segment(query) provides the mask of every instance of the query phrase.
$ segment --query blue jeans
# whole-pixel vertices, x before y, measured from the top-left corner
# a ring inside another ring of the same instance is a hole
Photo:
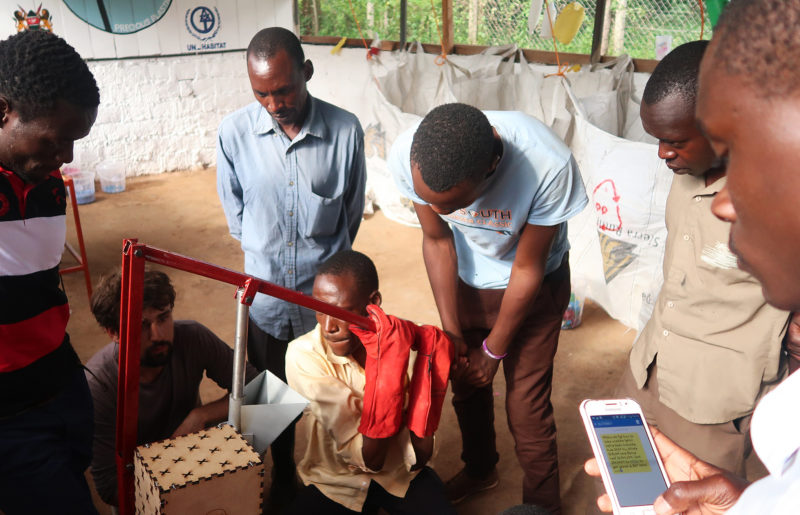
[[[93,407],[91,395],[82,369],[76,368],[74,376],[61,392],[46,403],[5,419],[0,419],[0,508],[6,515],[67,514],[97,514],[84,473],[90,463],[93,434]]]

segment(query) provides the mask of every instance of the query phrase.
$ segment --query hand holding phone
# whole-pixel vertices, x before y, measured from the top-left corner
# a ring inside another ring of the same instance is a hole
[[[610,498],[615,515],[640,515],[653,513],[652,502],[669,487],[669,481],[640,407],[636,402],[629,399],[599,400],[587,400],[580,405],[581,415],[600,469],[602,479]]]

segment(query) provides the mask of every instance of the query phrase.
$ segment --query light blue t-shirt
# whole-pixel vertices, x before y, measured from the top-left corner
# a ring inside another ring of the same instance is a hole
[[[546,263],[546,274],[556,270],[569,248],[566,221],[583,210],[588,201],[578,166],[569,148],[543,123],[521,112],[499,111],[486,111],[485,115],[501,137],[503,144],[503,155],[497,169],[488,179],[488,184],[482,195],[470,205],[447,215],[440,215],[453,229],[460,278],[473,287],[483,289],[500,289],[507,287],[521,232],[527,224],[559,227]],[[388,164],[396,185],[402,194],[417,204],[428,205],[413,190],[410,162],[410,150],[414,134],[417,129],[417,124],[398,137],[391,149]]]

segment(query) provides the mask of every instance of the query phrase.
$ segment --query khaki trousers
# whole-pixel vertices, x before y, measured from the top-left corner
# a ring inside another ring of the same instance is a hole
[[[617,395],[622,398],[631,398],[640,404],[649,424],[657,428],[676,443],[702,460],[745,477],[745,462],[752,449],[749,431],[751,414],[722,424],[701,424],[690,422],[679,415],[673,410],[659,401],[657,367],[655,361],[649,368],[647,381],[641,390],[637,386],[628,362],[625,371],[617,387]]]

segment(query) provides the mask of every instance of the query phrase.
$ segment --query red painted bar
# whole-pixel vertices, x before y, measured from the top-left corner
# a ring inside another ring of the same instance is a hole
[[[88,296],[91,300],[92,292],[92,287],[90,274],[88,268],[88,260],[85,248],[77,201],[74,188],[73,178],[67,175],[62,175],[65,185],[69,193],[70,200],[75,223],[76,233],[79,245],[79,265],[66,268],[59,269],[60,274],[65,274],[79,271],[83,271]],[[70,252],[74,255],[74,251],[70,248]]]
[[[305,307],[374,331],[374,322],[367,317],[356,315],[345,310],[303,294],[254,277],[164,250],[137,243],[136,239],[127,239],[123,241],[121,302],[120,307],[120,337],[117,417],[116,422],[116,458],[120,515],[133,515],[135,510],[135,495],[133,463],[137,437],[140,351],[144,264],[149,261],[233,285],[244,290],[249,297],[242,300],[249,305],[253,300],[251,296],[256,291]]]
[[[143,281],[145,261],[143,251],[144,245],[137,244],[135,240],[124,240],[123,247],[121,296],[120,311],[118,399],[116,425],[117,478],[120,515],[134,515],[134,508],[135,495],[133,461],[137,438],[138,426],[138,404],[140,361],[140,347],[143,294]]]
[[[280,286],[264,280],[174,253],[149,246],[144,246],[145,258],[149,261],[231,284],[242,288],[248,280],[258,283],[258,292],[308,308],[371,330],[375,330],[374,322],[367,317],[356,315],[338,307],[318,300],[310,296]]]

